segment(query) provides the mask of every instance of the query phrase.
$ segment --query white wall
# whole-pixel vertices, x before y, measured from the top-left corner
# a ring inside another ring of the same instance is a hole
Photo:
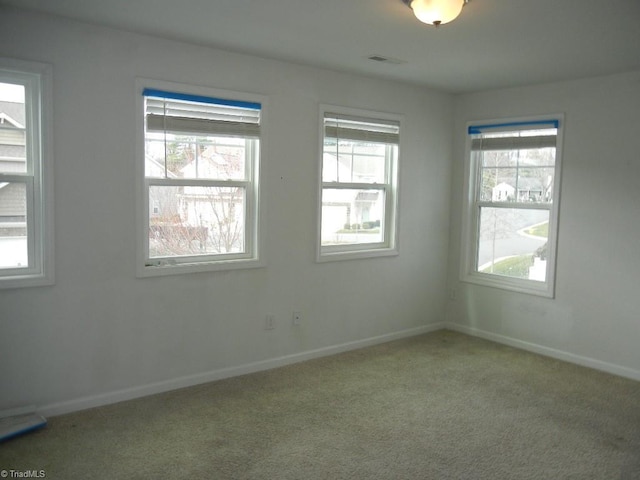
[[[449,269],[449,289],[456,292],[456,299],[448,302],[448,320],[462,330],[635,378],[640,379],[640,197],[640,71],[613,76],[523,88],[516,88],[461,96],[456,99],[452,204],[452,228]],[[460,239],[465,135],[465,125],[467,121],[554,113],[565,113],[562,184],[557,268],[556,299],[548,299],[511,293],[459,282]]]
[[[423,331],[445,318],[449,220],[452,96],[420,88],[246,56],[171,41],[126,33],[0,7],[0,55],[53,64],[54,111],[56,283],[53,287],[0,290],[0,410],[27,404],[39,405],[45,413],[58,413],[271,365],[268,360],[342,345],[382,336]],[[141,279],[135,278],[135,80],[137,76],[261,94],[268,96],[267,155],[263,158],[266,256],[267,266],[259,269]],[[318,144],[318,106],[323,103],[404,114],[401,168],[400,257],[315,264],[314,254]],[[266,313],[275,314],[277,329],[267,332],[263,328]],[[303,326],[290,327],[293,310],[304,313]]]

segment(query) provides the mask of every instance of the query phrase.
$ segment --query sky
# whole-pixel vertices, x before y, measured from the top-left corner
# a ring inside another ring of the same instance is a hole
[[[24,87],[21,85],[17,85],[4,83],[0,83],[0,101],[8,101],[20,103],[24,103]]]

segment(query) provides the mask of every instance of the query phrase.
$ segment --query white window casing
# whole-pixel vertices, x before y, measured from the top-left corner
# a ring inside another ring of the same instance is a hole
[[[50,65],[0,57],[0,191],[0,288],[10,288],[49,285],[54,283],[53,179],[52,130],[52,69]]]
[[[139,277],[256,267],[264,265],[260,237],[261,210],[259,189],[261,152],[263,148],[265,100],[262,96],[157,81],[137,79],[139,133],[138,138],[138,248],[137,271]]]
[[[555,297],[555,274],[560,196],[562,133],[564,119],[562,115],[551,115],[546,117],[503,119],[497,121],[475,122],[468,124],[466,153],[461,262],[461,280],[472,283],[541,296]]]
[[[401,122],[402,116],[327,105],[322,105],[320,109],[320,143],[318,209],[317,262],[322,262],[394,255],[398,255],[398,170]]]

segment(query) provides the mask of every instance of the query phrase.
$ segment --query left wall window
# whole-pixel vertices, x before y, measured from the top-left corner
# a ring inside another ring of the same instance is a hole
[[[51,67],[43,64],[0,58],[0,288],[9,288],[53,284],[53,221],[52,160],[50,140],[51,116]]]
[[[139,276],[143,276],[260,266],[258,220],[259,199],[258,190],[258,168],[261,134],[262,101],[255,98],[239,97],[233,92],[194,89],[181,85],[168,85],[157,87],[146,83],[142,89],[143,113],[143,153],[139,166],[143,187],[140,200],[141,207]]]

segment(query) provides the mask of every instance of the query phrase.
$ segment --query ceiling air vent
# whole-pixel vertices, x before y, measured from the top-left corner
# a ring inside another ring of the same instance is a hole
[[[386,57],[381,55],[375,54],[368,56],[367,59],[377,62],[382,63],[393,64],[397,65],[407,63],[405,60],[402,60],[390,57]]]

